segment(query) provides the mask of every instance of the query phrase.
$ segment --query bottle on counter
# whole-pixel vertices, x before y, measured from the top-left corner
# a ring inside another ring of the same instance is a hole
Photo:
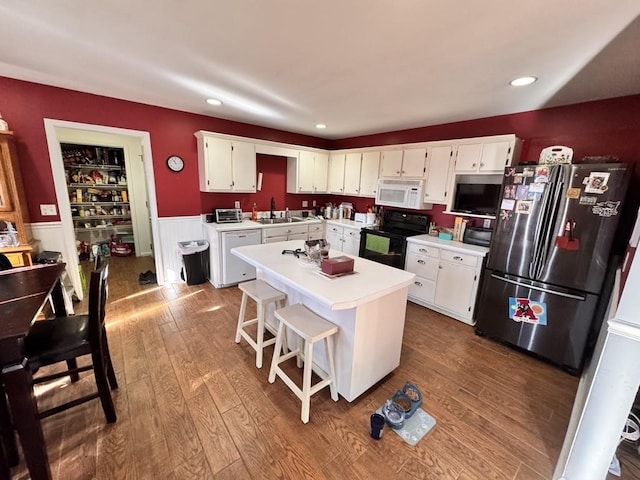
[[[255,202],[253,203],[251,219],[253,221],[257,221],[258,219],[257,206]]]
[[[288,207],[286,207],[285,212],[285,218],[287,219],[291,219],[291,213]]]

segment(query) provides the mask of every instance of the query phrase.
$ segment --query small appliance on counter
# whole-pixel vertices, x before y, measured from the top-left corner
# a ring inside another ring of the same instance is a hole
[[[486,247],[490,247],[491,240],[492,230],[487,228],[475,227],[466,227],[463,238],[464,243]]]
[[[233,209],[215,209],[215,223],[242,223],[242,209]]]

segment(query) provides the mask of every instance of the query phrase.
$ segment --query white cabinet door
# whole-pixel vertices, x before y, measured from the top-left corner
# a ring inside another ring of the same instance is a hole
[[[402,164],[402,176],[407,177],[423,177],[425,172],[426,148],[416,148],[414,149],[408,149],[404,150]]]
[[[354,229],[345,227],[343,230],[343,245],[342,250],[343,252],[351,255],[358,256],[360,247],[360,229],[358,228]]]
[[[232,142],[228,140],[211,137],[206,137],[204,141],[207,168],[206,169],[206,191],[231,191],[233,182],[232,159]]]
[[[256,158],[255,145],[251,143],[232,141],[232,172],[233,170],[232,189],[235,192],[256,193]]]
[[[365,152],[362,154],[361,165],[360,188],[360,196],[375,197],[376,193],[380,164],[380,152]]]
[[[308,227],[308,239],[310,240],[314,240],[321,239],[325,238],[324,230],[324,226],[321,224],[310,224]]]
[[[462,144],[457,147],[456,155],[455,172],[477,172],[480,161],[482,146],[482,142],[476,143]]]
[[[385,177],[397,177],[401,176],[402,168],[402,162],[403,150],[390,150],[388,151],[383,151],[382,153],[380,167],[380,176]]]
[[[501,173],[506,166],[510,165],[512,142],[506,141],[502,141],[498,142],[488,142],[484,143],[480,160],[479,167],[479,172],[496,172]]]
[[[430,147],[427,159],[427,176],[424,201],[428,203],[447,203],[447,197],[449,182],[450,169],[452,158],[453,148],[450,144],[446,146],[442,146]]]
[[[438,277],[439,267],[440,262],[438,258],[435,258],[416,254],[411,252],[407,254],[405,270],[409,271],[428,280],[436,281]]]
[[[348,153],[346,155],[344,173],[344,194],[349,195],[360,195],[360,189],[361,157],[361,153]]]
[[[314,189],[314,152],[300,151],[298,159],[297,172],[298,176],[297,181],[297,192],[302,193],[313,193]]]
[[[419,276],[415,276],[413,283],[409,287],[408,296],[415,297],[427,303],[432,304],[434,300],[435,286],[435,282],[431,281]]]
[[[329,158],[328,188],[329,193],[340,194],[344,193],[345,160],[345,153],[340,153],[338,154],[331,154]]]
[[[327,223],[326,230],[326,239],[330,246],[330,249],[337,251],[342,251],[343,247],[343,228],[328,224]]]
[[[317,152],[314,155],[313,184],[313,193],[326,193],[328,190],[328,180],[329,158],[329,154]]]
[[[466,319],[471,319],[473,304],[473,295],[476,279],[476,269],[462,265],[459,265],[444,261],[441,261],[437,279],[434,301],[435,305],[457,314]]]

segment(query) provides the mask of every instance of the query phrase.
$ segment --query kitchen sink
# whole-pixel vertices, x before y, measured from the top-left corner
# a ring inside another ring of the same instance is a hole
[[[302,222],[303,220],[302,218],[298,218],[295,217],[291,218],[265,218],[257,219],[258,223],[265,225],[276,224],[280,224],[291,223]]]

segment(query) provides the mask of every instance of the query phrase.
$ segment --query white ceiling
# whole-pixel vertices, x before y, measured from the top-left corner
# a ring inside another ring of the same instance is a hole
[[[539,0],[532,2],[493,0],[455,2],[428,0],[198,0],[156,0],[152,2],[116,0],[3,0],[0,6],[0,75],[185,111],[333,139],[452,122],[640,93],[640,0]],[[541,79],[530,87],[510,87],[508,81],[522,75],[536,75]],[[217,97],[225,103],[217,108],[205,103],[207,97]],[[315,123],[326,123],[329,127],[323,131],[314,128]]]

